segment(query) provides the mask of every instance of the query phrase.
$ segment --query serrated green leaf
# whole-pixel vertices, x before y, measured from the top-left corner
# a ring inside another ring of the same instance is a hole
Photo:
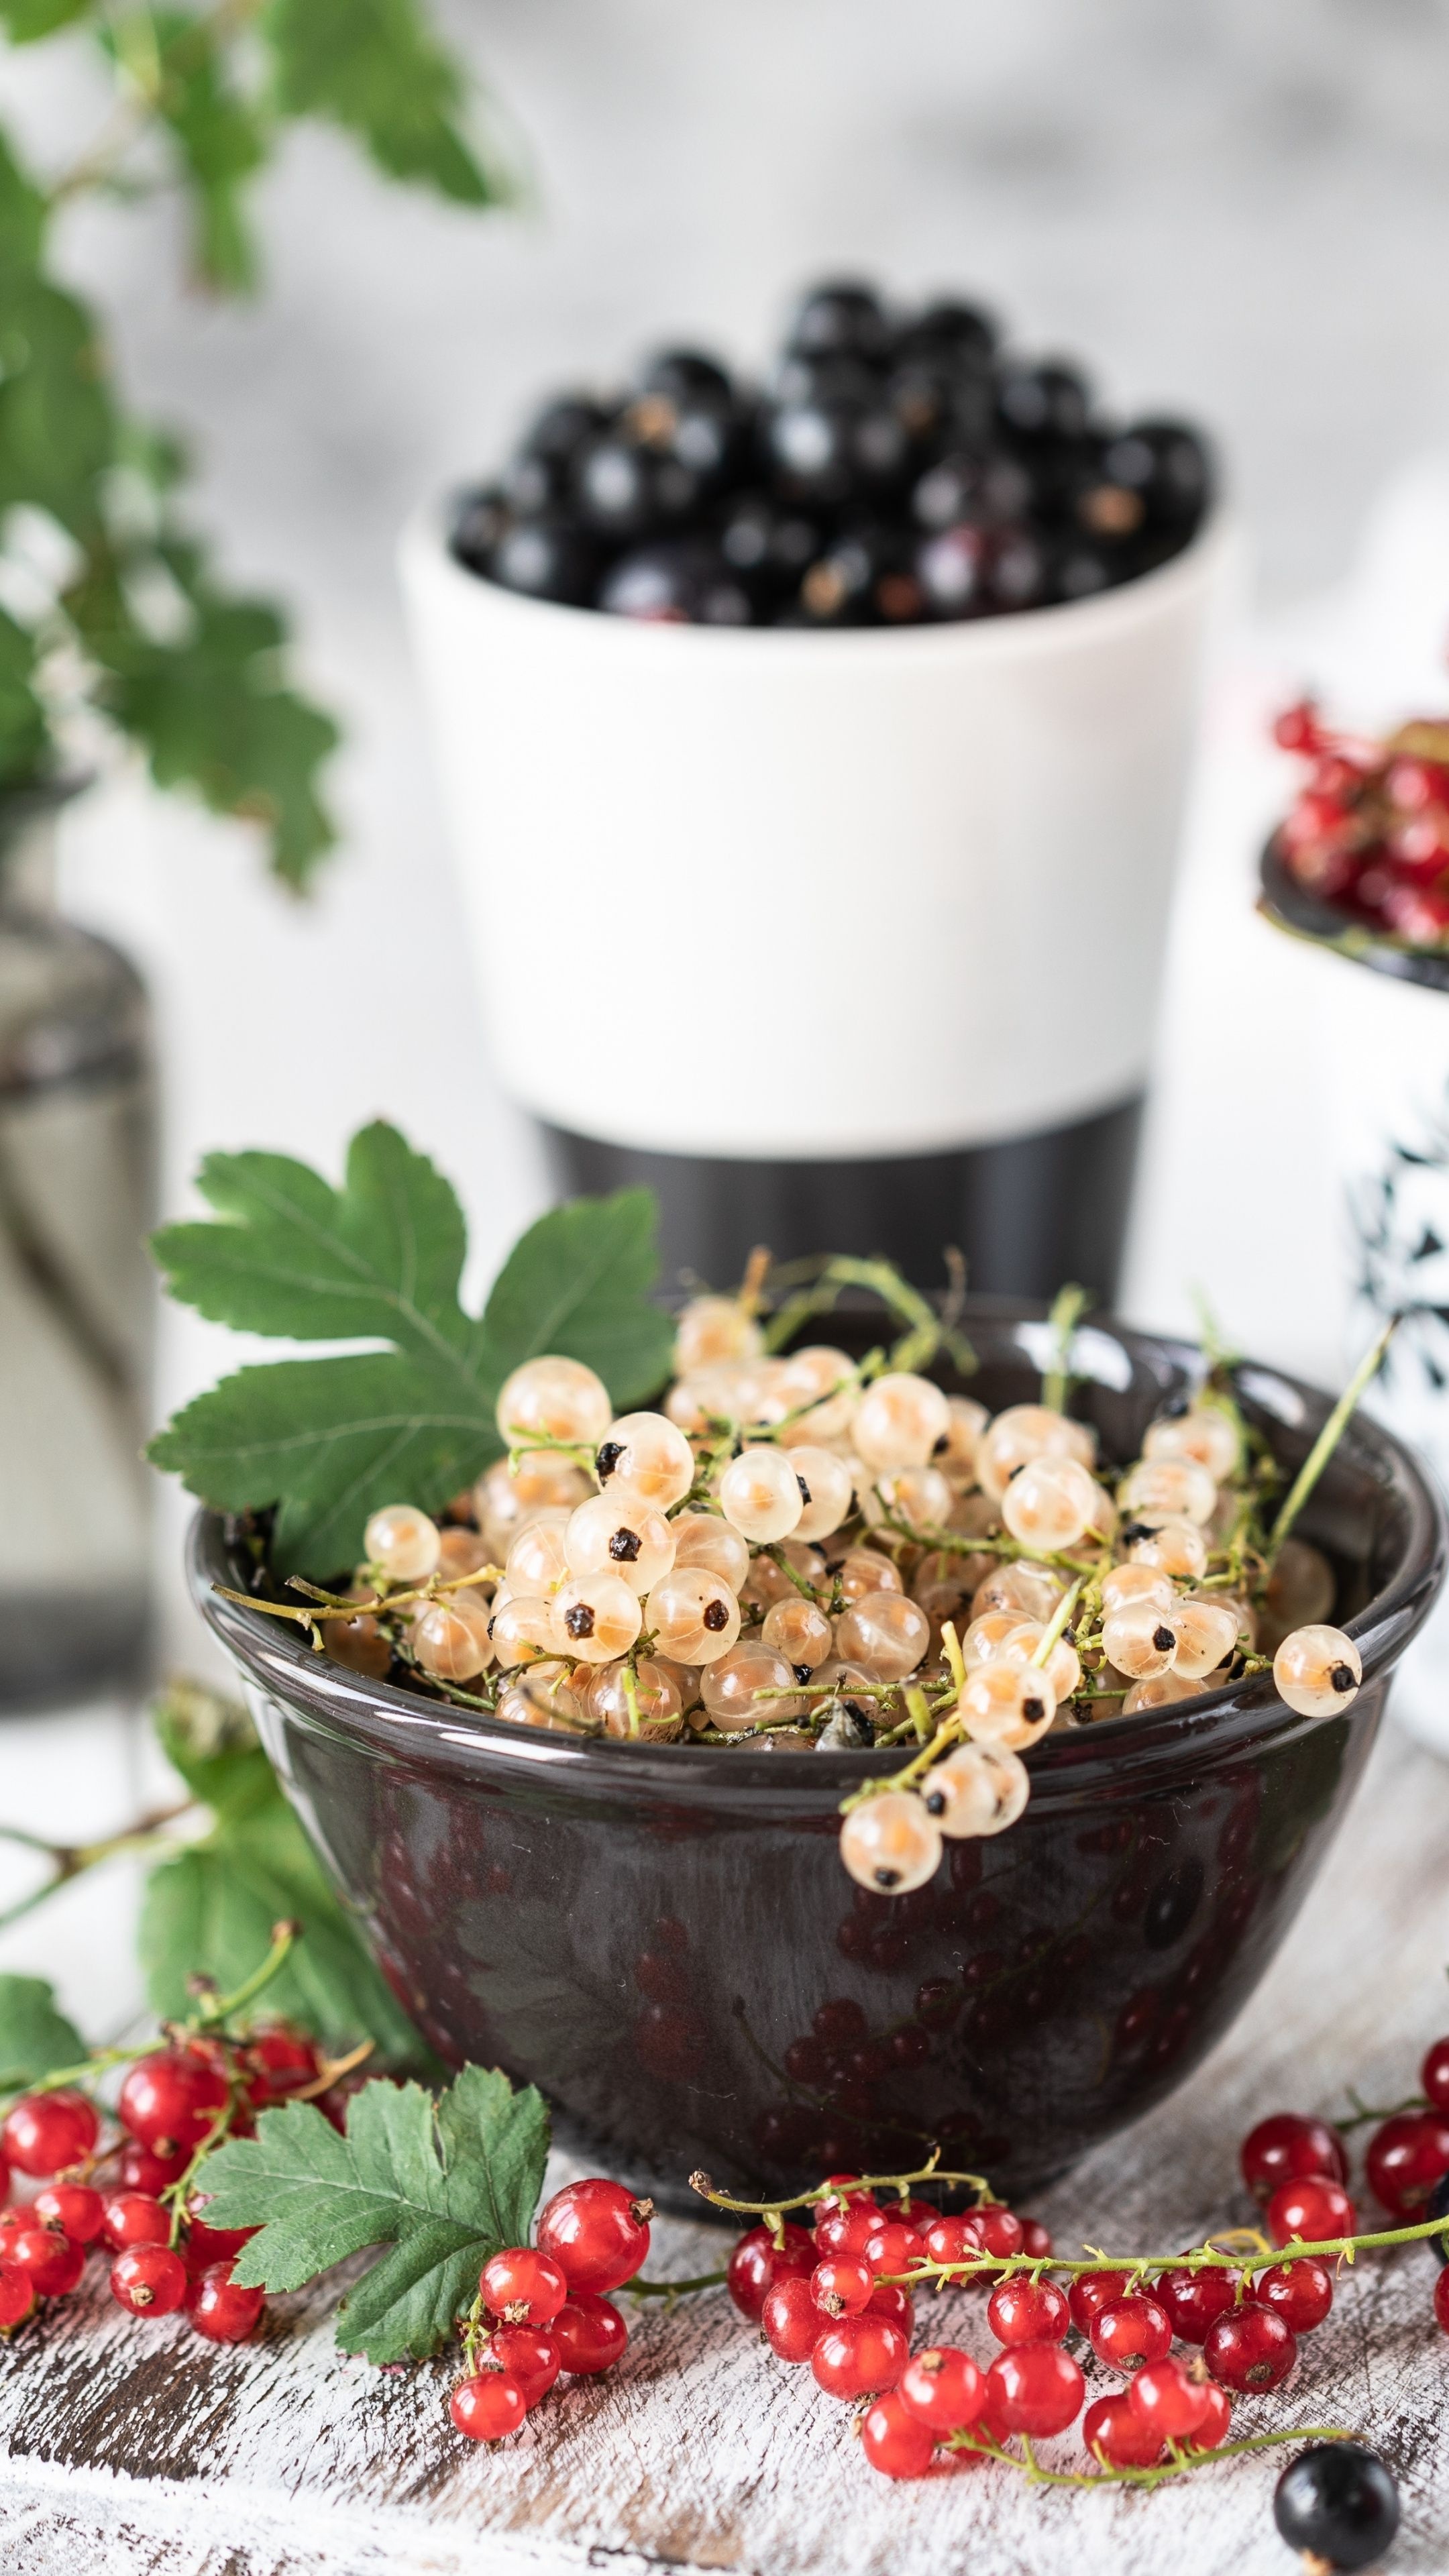
[[[468,2067],[437,2104],[416,2086],[365,2085],[350,2106],[345,2140],[310,2106],[295,2104],[261,2114],[254,2139],[229,2141],[206,2160],[198,2184],[209,2196],[208,2223],[261,2229],[237,2258],[236,2278],[272,2290],[295,2289],[341,2260],[376,2244],[391,2248],[351,2291],[338,2327],[338,2343],[378,2363],[435,2351],[471,2300],[481,2265],[504,2244],[526,2241],[548,2153],[548,2118],[542,2099],[532,2087],[515,2093],[503,2076]]]
[[[279,1802],[282,1794],[246,1709],[197,1683],[181,1681],[161,1692],[152,1706],[152,1722],[162,1752],[190,1790],[224,1822],[242,1819]]]
[[[394,1130],[378,1123],[353,1138],[341,1192],[292,1159],[257,1153],[209,1158],[201,1185],[222,1220],[163,1228],[153,1245],[171,1294],[216,1320],[292,1339],[362,1337],[390,1342],[391,1350],[246,1367],[188,1404],[152,1443],[148,1454],[212,1506],[233,1511],[279,1505],[271,1549],[276,1568],[324,1580],[359,1559],[368,1515],[401,1498],[435,1511],[501,1453],[495,1402],[505,1376],[526,1357],[553,1350],[595,1366],[621,1409],[655,1390],[667,1373],[671,1327],[648,1298],[656,1270],[653,1197],[645,1191],[574,1203],[538,1221],[510,1254],[480,1323],[457,1300],[467,1240],[452,1187]]]
[[[73,23],[88,12],[92,0],[0,0],[0,21],[9,40],[16,45],[25,45],[42,39]]]
[[[462,203],[482,207],[508,193],[499,177],[485,169],[462,130],[468,82],[460,66],[436,39],[415,0],[273,0],[261,23],[275,54],[278,104],[285,115],[327,118],[357,136],[380,167],[394,178],[426,184]]]
[[[55,2071],[82,2063],[87,2054],[86,2044],[74,2025],[56,2007],[52,1985],[38,1977],[0,1974],[0,2092],[13,2092]]]
[[[156,99],[161,120],[175,140],[192,203],[195,262],[199,276],[208,284],[237,293],[257,283],[257,255],[242,203],[243,190],[268,157],[270,135],[260,108],[237,88],[223,35],[208,20],[173,12],[152,12],[152,30],[161,60]]]

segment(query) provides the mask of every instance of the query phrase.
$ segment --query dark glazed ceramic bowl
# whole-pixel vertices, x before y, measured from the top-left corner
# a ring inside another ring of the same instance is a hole
[[[1310,1720],[1288,1710],[1265,1677],[1190,1704],[1050,1736],[1028,1755],[1033,1795],[1022,1821],[997,1839],[956,1843],[929,1887],[895,1900],[856,1889],[838,1859],[839,1799],[868,1772],[899,1767],[900,1754],[759,1753],[588,1742],[474,1717],[349,1673],[277,1623],[214,1594],[231,1573],[218,1519],[197,1518],[191,1564],[199,1606],[231,1653],[283,1784],[397,1992],[444,2058],[498,2064],[549,2095],[565,2139],[677,2208],[698,2165],[740,2193],[794,2190],[832,2169],[903,2169],[939,2140],[949,2165],[987,2172],[1007,2192],[1042,2184],[1175,2088],[1228,2026],[1281,1941],[1340,1823],[1378,1728],[1393,1667],[1439,1591],[1446,1559],[1442,1512],[1409,1452],[1362,1416],[1350,1426],[1303,1527],[1336,1563],[1340,1617],[1360,1643],[1366,1679],[1347,1712]],[[1108,1458],[1132,1458],[1149,1418],[1194,1371],[1191,1348],[1096,1321],[1080,1335],[1076,1410],[1096,1423]],[[1040,1309],[980,1300],[964,1319],[982,1366],[970,1385],[993,1409],[1037,1396],[1049,1345]],[[1241,1368],[1241,1400],[1292,1470],[1327,1414],[1327,1398],[1269,1370]]]
[[[1415,983],[1432,990],[1449,993],[1449,952],[1417,949],[1398,943],[1310,892],[1292,875],[1275,834],[1268,840],[1260,859],[1259,912],[1275,927],[1398,980]]]

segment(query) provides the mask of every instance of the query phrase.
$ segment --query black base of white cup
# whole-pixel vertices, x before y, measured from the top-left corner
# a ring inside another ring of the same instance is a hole
[[[763,1244],[781,1261],[830,1252],[886,1256],[923,1288],[942,1284],[944,1247],[960,1248],[975,1292],[1048,1298],[1067,1280],[1080,1282],[1100,1305],[1112,1303],[1118,1284],[1143,1105],[1141,1093],[1088,1119],[1003,1142],[950,1151],[854,1160],[778,1161],[683,1155],[636,1148],[541,1125],[552,1173],[561,1195],[604,1193],[631,1185],[648,1185],[659,1200],[662,1278],[671,1287],[685,1273],[724,1289],[739,1279],[753,1247]]]

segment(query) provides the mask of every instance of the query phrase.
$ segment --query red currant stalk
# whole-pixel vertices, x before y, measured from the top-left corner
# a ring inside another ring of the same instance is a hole
[[[1307,2426],[1281,2429],[1208,2448],[1173,2445],[1168,2457],[1156,2466],[1144,2467],[1109,2465],[1105,2460],[1094,2471],[1060,2472],[1044,2469],[1036,2459],[1029,2439],[1023,2438],[1023,2458],[969,2427],[944,2437],[940,2446],[949,2453],[975,2454],[1019,2471],[1030,2484],[1056,2488],[1093,2488],[1105,2483],[1119,2483],[1149,2490],[1195,2471],[1290,2443],[1322,2441],[1354,2441],[1360,2437],[1339,2426]]]
[[[896,2275],[882,2275],[881,2279],[909,2289],[952,2281],[997,2280],[1064,2272],[1077,2283],[1096,2275],[1112,2275],[1116,2298],[1136,2293],[1133,2287],[1167,2273],[1190,2274],[1211,2270],[1242,2274],[1269,2267],[1264,2258],[1246,2264],[1242,2251],[1222,2253],[1213,2245],[1169,2256],[1036,2257],[1024,2253],[1000,2258],[982,2254],[945,2262],[931,2260]],[[1326,2262],[1436,2237],[1449,2237],[1449,2216],[1441,2216],[1400,2228],[1311,2240],[1290,2237],[1275,2248],[1271,2258],[1273,2268],[1307,2259]]]
[[[944,2169],[934,2157],[920,2168],[903,2174],[837,2176],[790,2198],[753,2202],[736,2199],[717,2190],[708,2174],[698,2170],[689,2176],[690,2188],[713,2206],[731,2213],[763,2220],[773,2234],[782,2235],[784,2215],[790,2211],[815,2208],[833,2201],[871,2200],[881,2190],[897,2195],[904,2205],[914,2183],[930,2182],[972,2189],[982,2204],[994,2204],[995,2198],[989,2181],[977,2174]]]

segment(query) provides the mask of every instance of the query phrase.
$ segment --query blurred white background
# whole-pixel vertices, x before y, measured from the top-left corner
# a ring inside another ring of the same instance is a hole
[[[1449,337],[1440,285],[1449,226],[1449,6],[1435,0],[1027,0],[896,0],[473,0],[445,16],[495,94],[531,173],[527,208],[481,219],[381,188],[340,140],[300,136],[262,199],[271,281],[254,308],[218,308],[185,290],[179,221],[165,210],[78,212],[68,246],[76,275],[104,297],[133,395],[194,438],[205,467],[198,497],[236,574],[286,594],[300,621],[307,679],[348,721],[332,784],[346,838],[313,902],[300,908],[265,884],[249,838],[122,781],[68,826],[67,887],[77,912],[127,945],[154,981],[168,1069],[165,1207],[178,1214],[203,1148],[265,1142],[335,1166],[345,1134],[369,1114],[392,1115],[458,1180],[471,1212],[479,1279],[543,1196],[530,1142],[498,1096],[473,1000],[400,624],[392,557],[397,526],[418,498],[487,464],[536,394],[614,368],[663,335],[718,342],[746,362],[762,352],[790,289],[816,271],[863,268],[899,291],[964,286],[1000,307],[1025,343],[1083,354],[1115,402],[1172,406],[1219,435],[1263,604],[1226,648],[1210,714],[1126,1304],[1142,1321],[1184,1321],[1201,1282],[1239,1342],[1310,1371],[1338,1371],[1343,1253],[1301,961],[1251,918],[1253,853],[1287,781],[1261,740],[1264,711],[1307,676],[1336,680],[1355,715],[1438,689],[1441,629],[1449,629],[1449,519],[1432,469],[1399,485],[1382,536],[1377,617],[1337,600],[1377,498],[1413,460],[1449,450]],[[233,1360],[231,1337],[172,1313],[163,1322],[158,1414]],[[6,75],[37,140],[74,123],[90,72],[11,60]],[[205,1660],[176,1576],[185,1498],[166,1495],[158,1524],[171,1662]]]

